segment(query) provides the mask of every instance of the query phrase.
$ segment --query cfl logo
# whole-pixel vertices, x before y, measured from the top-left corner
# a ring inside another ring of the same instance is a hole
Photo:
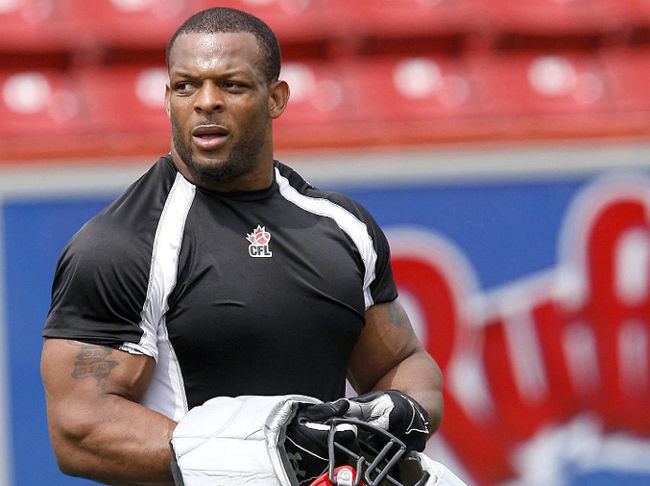
[[[272,235],[266,230],[265,226],[258,225],[251,234],[247,234],[246,238],[250,244],[248,248],[249,254],[252,257],[257,258],[272,257],[272,252],[269,247],[269,243]]]
[[[249,255],[252,257],[272,257],[272,251],[267,247],[269,246],[260,246],[250,245],[249,248]]]

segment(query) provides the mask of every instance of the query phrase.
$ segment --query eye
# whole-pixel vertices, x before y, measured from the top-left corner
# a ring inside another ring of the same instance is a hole
[[[235,81],[227,80],[229,81],[224,81],[222,84],[223,89],[225,89],[231,91],[240,91],[244,89],[245,89],[245,85],[243,83]]]
[[[187,81],[181,81],[175,84],[175,90],[181,94],[190,92],[193,88],[193,84],[191,82]]]

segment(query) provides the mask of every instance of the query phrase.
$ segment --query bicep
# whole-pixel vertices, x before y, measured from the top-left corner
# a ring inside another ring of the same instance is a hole
[[[176,422],[139,404],[151,379],[155,366],[153,358],[142,355],[134,355],[108,347],[60,339],[47,339],[43,349],[41,368],[46,394],[48,425],[52,447],[60,468],[64,473],[105,482],[124,484],[171,481],[169,440]]]
[[[134,402],[140,401],[151,378],[155,364],[154,360],[148,356],[131,354],[108,347],[62,339],[46,339],[43,347],[41,363],[41,372],[46,394],[49,418],[55,422],[75,409],[86,407],[87,411],[93,403],[112,395],[122,397]]]
[[[368,308],[366,312],[366,323],[353,350],[350,363],[350,378],[358,392],[363,393],[371,390],[378,381],[404,360],[415,353],[423,350],[406,313],[398,300],[384,303],[376,304]]]

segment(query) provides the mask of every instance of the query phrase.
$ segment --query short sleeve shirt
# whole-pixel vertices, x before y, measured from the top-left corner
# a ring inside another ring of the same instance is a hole
[[[303,394],[330,401],[342,396],[351,352],[363,327],[365,310],[372,304],[394,300],[397,295],[390,265],[387,239],[364,207],[342,194],[318,191],[285,164],[274,162],[274,181],[269,188],[253,192],[217,193],[193,185],[177,171],[169,155],[162,158],[111,205],[81,228],[66,246],[60,258],[54,279],[51,306],[43,334],[49,338],[67,338],[111,347],[155,358],[156,368],[143,404],[178,421],[188,409],[216,396]]]

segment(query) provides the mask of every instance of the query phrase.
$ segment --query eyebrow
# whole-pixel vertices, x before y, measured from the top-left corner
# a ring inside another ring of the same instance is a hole
[[[219,78],[228,77],[245,76],[243,77],[255,78],[254,74],[249,72],[245,70],[237,69],[232,70],[223,72],[219,74]],[[194,79],[202,76],[198,76],[190,71],[182,68],[178,68],[176,69],[172,68],[169,70],[170,78],[173,76],[190,78]]]

